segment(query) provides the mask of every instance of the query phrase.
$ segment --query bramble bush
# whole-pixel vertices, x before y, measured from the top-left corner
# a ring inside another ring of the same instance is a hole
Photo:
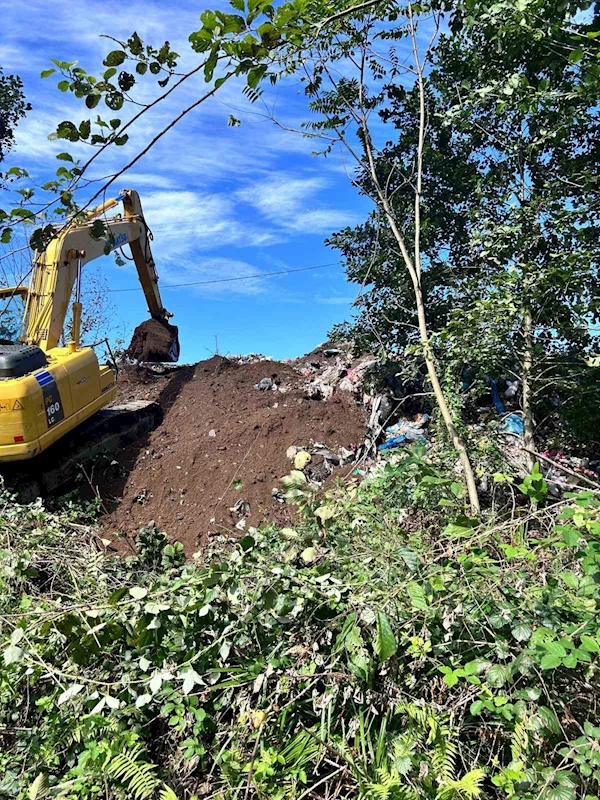
[[[108,554],[89,514],[73,506],[49,513],[40,503],[21,507],[5,492],[0,499],[0,631],[3,655],[0,671],[0,797],[36,800],[40,797],[213,798],[472,798],[477,796],[545,800],[597,797],[600,780],[600,729],[598,725],[600,626],[600,496],[589,490],[544,507],[538,501],[518,512],[522,516],[479,524],[458,514],[455,482],[418,456],[392,457],[359,485],[338,487],[318,496],[295,475],[286,484],[302,508],[294,528],[252,530],[239,541],[220,539],[187,564],[155,527],[140,533],[140,555],[124,558]],[[410,501],[415,492],[435,498],[428,513],[417,511]]]

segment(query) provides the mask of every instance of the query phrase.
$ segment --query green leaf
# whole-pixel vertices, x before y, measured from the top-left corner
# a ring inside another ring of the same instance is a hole
[[[575,527],[571,526],[556,526],[557,532],[561,533],[564,541],[569,547],[576,547],[579,541],[580,537],[580,533]]]
[[[62,80],[57,84],[57,88],[62,92],[67,92],[70,86],[70,81],[66,80]]]
[[[91,129],[91,123],[89,119],[88,120],[84,120],[80,123],[79,128],[79,135],[81,139],[85,140],[89,137]]]
[[[510,676],[510,670],[505,666],[496,664],[491,666],[486,673],[486,683],[493,688],[500,688],[506,684]]]
[[[410,571],[415,571],[419,564],[419,558],[417,554],[411,549],[405,546],[401,545],[398,548],[398,553],[405,563],[407,567]]]
[[[470,713],[474,716],[478,715],[482,710],[484,706],[484,701],[480,700],[475,700],[477,701],[472,702],[470,706]]]
[[[73,162],[73,158],[72,157],[69,153],[63,152],[64,153],[60,153],[55,157],[59,160]]]
[[[570,63],[575,64],[582,60],[584,53],[584,49],[578,48],[570,53],[569,58]]]
[[[118,66],[124,62],[127,57],[126,53],[120,50],[114,50],[109,53],[106,57],[103,62],[105,66],[110,67],[114,67]]]
[[[73,684],[68,688],[62,692],[58,698],[57,702],[58,706],[63,704],[74,697],[81,692],[84,686],[80,684]]]
[[[449,670],[444,676],[444,680],[447,686],[451,688],[459,682],[459,677],[455,671]]]
[[[129,593],[135,600],[140,600],[147,596],[148,590],[144,587],[138,586],[134,586],[129,589]]]
[[[23,659],[24,651],[18,645],[12,645],[4,650],[3,655],[4,662],[7,666],[13,663],[19,662]]]
[[[546,654],[541,660],[540,664],[542,669],[545,670],[553,669],[557,667],[561,664],[561,659],[558,655],[552,654]]]
[[[417,610],[425,611],[428,607],[424,589],[421,585],[415,582],[410,582],[406,587],[407,594],[410,598],[412,607]]]
[[[235,9],[239,11],[244,11],[245,9],[245,5],[244,0],[230,0],[230,5]]]
[[[40,76],[43,79],[47,78],[56,72],[56,68],[52,68],[41,71]]]
[[[591,637],[587,635],[581,635],[581,645],[587,652],[592,653],[596,653],[600,652],[600,646],[597,639]]]
[[[85,101],[87,108],[92,109],[96,107],[100,101],[102,95],[98,92],[93,92],[88,94]]]
[[[305,564],[309,564],[314,562],[316,558],[316,551],[315,547],[308,547],[301,552],[301,557]]]
[[[388,618],[384,612],[378,610],[377,617],[377,629],[374,647],[375,651],[381,662],[385,662],[393,655],[397,652],[397,642],[389,622]]]
[[[553,655],[559,658],[564,658],[567,654],[565,647],[559,642],[553,641],[545,642],[544,646],[548,654]]]
[[[516,640],[520,642],[527,641],[531,636],[531,628],[526,623],[520,623],[512,628],[511,632],[513,636]]]

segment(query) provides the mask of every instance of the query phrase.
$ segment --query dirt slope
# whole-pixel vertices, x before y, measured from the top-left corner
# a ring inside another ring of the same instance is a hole
[[[364,439],[364,409],[346,392],[338,392],[327,403],[306,398],[302,378],[292,366],[276,362],[236,363],[217,356],[197,365],[170,370],[159,376],[144,368],[131,367],[120,374],[121,399],[156,399],[166,412],[163,423],[142,441],[118,454],[112,464],[96,467],[92,479],[106,507],[105,529],[132,535],[153,519],[173,539],[182,541],[188,554],[195,552],[210,532],[234,532],[241,514],[229,511],[240,499],[250,504],[250,511],[246,518],[247,527],[260,524],[266,517],[282,522],[291,521],[291,510],[272,497],[272,488],[279,487],[278,479],[289,472],[291,465],[285,453],[289,445],[307,445],[312,441],[324,442],[331,448],[358,444]],[[253,386],[267,376],[285,391],[258,391]]]

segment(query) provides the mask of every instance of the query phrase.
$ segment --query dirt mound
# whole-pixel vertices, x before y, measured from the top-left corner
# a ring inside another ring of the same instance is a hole
[[[157,400],[164,410],[164,422],[143,440],[118,454],[111,464],[96,468],[92,477],[106,509],[104,528],[132,535],[153,519],[171,538],[182,541],[188,554],[194,553],[212,531],[236,533],[269,519],[282,523],[291,522],[293,509],[281,503],[272,491],[280,488],[279,479],[293,467],[285,452],[293,445],[305,447],[313,441],[325,443],[330,450],[357,445],[364,439],[364,410],[347,392],[338,392],[327,403],[307,398],[304,386],[305,380],[292,365],[269,361],[241,363],[217,357],[189,367],[167,368],[162,375],[142,367],[130,367],[120,373],[120,400],[135,399]],[[254,386],[271,386],[260,390]]]
[[[135,330],[127,354],[131,358],[141,362],[176,362],[179,357],[179,349],[178,328],[167,323],[154,319],[150,319],[141,323]]]

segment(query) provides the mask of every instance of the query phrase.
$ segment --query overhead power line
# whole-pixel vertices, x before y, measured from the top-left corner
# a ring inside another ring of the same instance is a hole
[[[216,284],[237,281],[263,278],[272,276],[288,274],[320,269],[333,266],[338,266],[340,262],[332,262],[324,264],[316,265],[306,267],[263,273],[259,273],[242,276],[200,281],[196,281],[176,284],[160,284],[160,290],[166,289],[203,285]],[[142,291],[142,286],[137,287],[132,287],[117,289],[110,289],[107,291],[115,293],[119,292]]]

